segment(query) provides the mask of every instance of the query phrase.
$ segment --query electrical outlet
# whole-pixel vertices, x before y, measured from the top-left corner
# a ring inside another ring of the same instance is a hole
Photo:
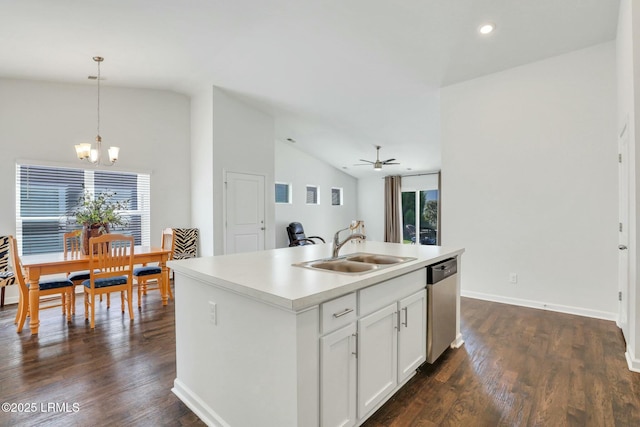
[[[518,278],[517,273],[510,273],[509,276],[509,282],[512,284],[517,284],[518,280]]]
[[[210,322],[215,325],[217,324],[217,305],[214,301],[209,301],[209,306]]]

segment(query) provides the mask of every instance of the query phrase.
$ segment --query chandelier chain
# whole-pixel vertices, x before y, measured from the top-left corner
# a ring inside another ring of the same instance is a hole
[[[97,81],[97,135],[100,136],[100,82],[101,78],[100,67],[100,62],[102,61],[97,61],[98,66]]]

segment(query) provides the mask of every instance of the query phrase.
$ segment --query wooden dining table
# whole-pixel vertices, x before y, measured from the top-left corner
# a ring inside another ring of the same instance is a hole
[[[39,327],[39,299],[40,295],[39,282],[41,276],[78,271],[89,270],[90,256],[81,254],[73,256],[60,252],[58,253],[50,253],[30,255],[23,255],[21,259],[29,287],[30,329],[32,334],[37,334]],[[171,249],[163,249],[159,247],[134,246],[134,264],[158,263],[162,270],[162,276],[160,287],[163,306],[168,304],[169,270],[166,265],[171,253]]]

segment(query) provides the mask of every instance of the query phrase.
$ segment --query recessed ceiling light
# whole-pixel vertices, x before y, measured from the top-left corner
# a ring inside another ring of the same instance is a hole
[[[478,30],[481,34],[485,35],[489,34],[495,30],[496,26],[495,24],[491,23],[485,23],[480,26]]]

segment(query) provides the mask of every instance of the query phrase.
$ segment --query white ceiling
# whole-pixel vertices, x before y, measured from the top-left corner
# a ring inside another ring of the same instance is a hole
[[[189,94],[205,85],[216,84],[275,116],[277,139],[294,138],[296,146],[359,178],[373,174],[372,167],[352,165],[360,159],[375,159],[375,145],[381,145],[381,159],[395,157],[402,165],[385,167],[383,174],[433,170],[440,168],[438,89],[443,86],[615,39],[619,0],[164,0],[0,0],[0,77],[21,78],[93,84],[86,77],[97,72],[92,56],[103,55],[102,74],[107,85],[169,89]],[[489,36],[478,35],[477,27],[488,20],[497,24],[497,30]]]

